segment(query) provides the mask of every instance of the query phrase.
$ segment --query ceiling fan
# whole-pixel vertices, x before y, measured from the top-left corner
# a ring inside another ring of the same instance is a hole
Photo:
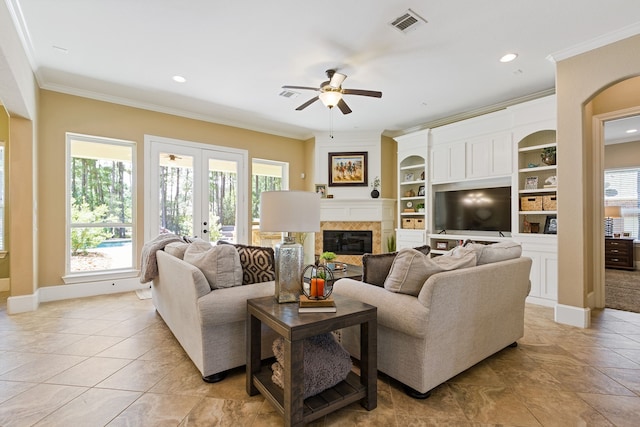
[[[343,114],[350,114],[352,111],[341,96],[346,95],[356,95],[382,98],[382,92],[378,91],[342,88],[341,85],[347,77],[345,74],[339,73],[332,69],[330,69],[325,72],[329,80],[322,82],[318,88],[303,86],[298,86],[286,85],[281,87],[287,89],[295,89],[319,91],[321,93],[299,106],[296,110],[301,111],[319,99],[330,109],[336,106],[340,109]]]

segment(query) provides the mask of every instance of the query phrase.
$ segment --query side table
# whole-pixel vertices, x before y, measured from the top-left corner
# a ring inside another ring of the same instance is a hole
[[[368,410],[376,409],[377,402],[377,308],[367,304],[345,297],[336,295],[334,299],[337,307],[337,313],[298,313],[298,304],[292,303],[279,304],[272,296],[247,300],[247,347],[246,391],[250,396],[260,392],[284,416],[284,426],[301,426],[358,400]],[[345,380],[332,388],[303,400],[304,374],[304,357],[303,340],[308,337],[359,324],[361,329],[361,356],[360,377],[352,371]],[[284,338],[284,391],[272,382],[270,369],[262,367],[260,358],[261,352],[261,323],[264,323]]]

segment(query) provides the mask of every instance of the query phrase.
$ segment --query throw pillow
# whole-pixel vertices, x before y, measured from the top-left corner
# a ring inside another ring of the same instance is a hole
[[[275,257],[273,248],[268,247],[241,245],[243,244],[232,244],[237,250],[240,258],[240,262],[243,272],[243,285],[257,283],[267,282],[275,280]],[[228,242],[218,241],[219,245],[229,244]]]
[[[366,283],[382,287],[389,273],[394,260],[399,252],[391,252],[393,253],[375,254],[364,254],[362,258],[363,272],[362,281]],[[430,246],[426,245],[414,248],[415,249],[426,255],[430,253]]]
[[[432,258],[414,249],[405,248],[399,251],[393,263],[388,276],[384,283],[385,289],[394,292],[417,296],[422,288],[426,280],[432,275],[440,272],[475,266],[476,264],[476,255],[472,249],[462,250],[455,256],[440,257]]]
[[[180,259],[184,259],[184,254],[186,250],[190,243],[176,242],[171,242],[164,247],[164,251],[167,253]]]
[[[184,256],[184,260],[197,267],[203,272],[212,290],[242,285],[242,268],[237,250],[231,245],[212,246],[210,243],[200,239],[196,239],[186,250]]]

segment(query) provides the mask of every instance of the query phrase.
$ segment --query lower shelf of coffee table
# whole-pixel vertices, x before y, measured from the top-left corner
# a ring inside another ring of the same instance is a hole
[[[360,377],[353,371],[348,374],[347,378],[335,386],[304,400],[304,407],[303,412],[304,422],[307,423],[366,397],[366,389],[360,382]],[[273,383],[270,369],[264,368],[252,378],[255,386],[260,392],[264,396],[273,404],[280,414],[284,414],[284,394],[282,389]]]

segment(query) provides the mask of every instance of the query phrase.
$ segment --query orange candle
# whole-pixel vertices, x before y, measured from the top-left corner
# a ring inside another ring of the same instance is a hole
[[[312,278],[311,280],[311,284],[310,293],[312,297],[320,297],[324,296],[324,279],[320,278]]]

